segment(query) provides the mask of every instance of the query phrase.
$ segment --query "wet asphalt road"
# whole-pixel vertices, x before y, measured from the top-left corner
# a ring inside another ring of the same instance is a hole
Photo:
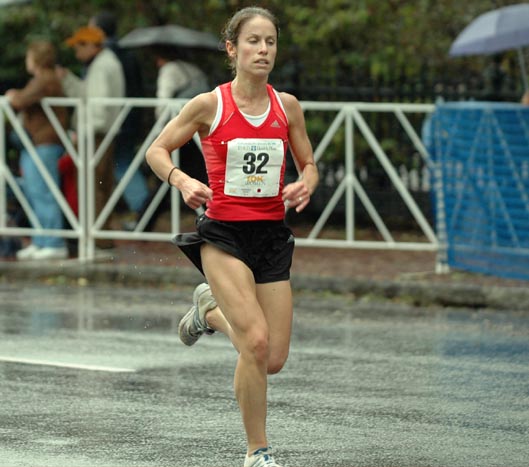
[[[352,297],[298,293],[296,297],[296,318],[290,358],[283,372],[270,378],[269,437],[281,462],[291,467],[341,466],[529,466],[529,313],[410,307],[401,304],[356,302]],[[176,336],[177,321],[188,309],[192,288],[168,290],[1,284],[0,293],[0,466],[182,467],[241,466],[245,448],[243,432],[231,385],[236,353],[222,334],[201,339],[193,349],[184,347]]]

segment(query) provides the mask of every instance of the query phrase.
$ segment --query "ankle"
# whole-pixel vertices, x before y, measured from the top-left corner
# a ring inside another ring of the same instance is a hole
[[[259,444],[249,445],[248,447],[247,456],[250,457],[256,453],[258,451],[266,451],[270,448],[269,447],[267,443],[257,443]]]
[[[204,314],[204,320],[206,324],[209,328],[214,330],[217,331],[215,312],[218,310],[218,306],[214,308],[209,310]]]

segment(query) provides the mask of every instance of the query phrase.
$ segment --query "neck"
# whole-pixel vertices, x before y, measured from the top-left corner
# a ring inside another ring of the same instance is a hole
[[[232,94],[244,100],[257,98],[261,96],[267,96],[267,90],[266,86],[267,82],[267,78],[256,80],[258,79],[250,80],[243,79],[237,75],[232,82]]]

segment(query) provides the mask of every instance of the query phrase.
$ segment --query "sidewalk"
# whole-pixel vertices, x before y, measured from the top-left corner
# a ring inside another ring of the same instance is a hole
[[[435,253],[428,252],[335,249],[304,247],[296,247],[291,274],[293,288],[353,294],[363,300],[396,300],[423,306],[434,305],[479,308],[488,307],[498,309],[529,310],[529,285],[527,281],[510,280],[459,271],[442,274],[435,274]],[[141,286],[164,287],[195,284],[202,280],[202,276],[176,246],[169,243],[138,241],[116,241],[116,248],[107,252],[94,262],[84,263],[74,259],[63,261],[37,261],[21,262],[4,260],[0,262],[0,281],[69,281],[74,284],[85,285],[100,283],[137,287]]]

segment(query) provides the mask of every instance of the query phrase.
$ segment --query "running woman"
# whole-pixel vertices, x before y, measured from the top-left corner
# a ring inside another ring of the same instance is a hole
[[[276,58],[279,29],[277,20],[270,11],[255,6],[237,11],[224,28],[225,49],[234,75],[233,80],[190,100],[176,117],[170,121],[147,151],[147,162],[157,176],[179,190],[186,204],[194,210],[206,204],[206,212],[197,219],[197,233],[178,235],[176,242],[205,276],[207,281],[196,288],[193,295],[193,306],[179,323],[179,335],[184,344],[193,345],[202,334],[218,331],[228,336],[239,354],[233,381],[247,439],[247,450],[244,467],[277,467],[266,433],[267,397],[267,375],[279,372],[286,362],[290,344],[293,310],[290,274],[295,239],[285,223],[285,206],[300,212],[306,207],[319,179],[300,104],[294,96],[274,90],[267,82]],[[173,166],[170,153],[190,140],[196,131],[199,135],[208,174],[209,187]],[[285,186],[284,178],[288,146],[300,175],[298,180]]]

